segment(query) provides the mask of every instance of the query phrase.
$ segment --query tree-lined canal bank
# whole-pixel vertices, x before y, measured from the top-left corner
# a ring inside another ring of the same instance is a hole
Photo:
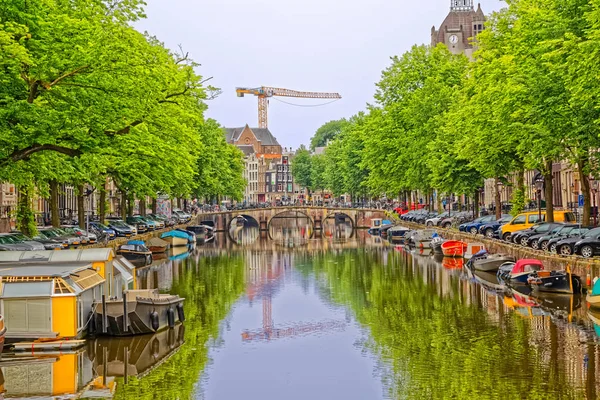
[[[78,352],[18,358],[9,354],[0,362],[6,398],[79,395],[121,399],[235,399],[239,398],[290,399],[520,398],[598,398],[599,336],[581,297],[571,296],[541,298],[513,291],[493,292],[483,282],[431,257],[400,247],[394,247],[361,231],[350,240],[275,241],[257,238],[240,246],[221,233],[213,243],[196,248],[186,257],[160,260],[135,272],[139,288],[155,288],[185,297],[186,322],[174,330],[130,339],[94,339]],[[303,244],[290,248],[290,242]]]

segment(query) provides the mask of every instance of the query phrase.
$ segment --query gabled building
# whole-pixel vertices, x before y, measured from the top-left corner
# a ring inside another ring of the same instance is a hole
[[[251,146],[256,154],[282,154],[282,148],[275,137],[271,133],[268,128],[250,128],[247,124],[245,127],[237,128],[225,128],[226,138],[228,143],[238,146]]]
[[[434,25],[431,30],[431,45],[435,46],[440,43],[445,44],[452,54],[459,54],[464,53],[467,57],[471,58],[474,50],[473,42],[477,35],[484,29],[484,24],[486,19],[479,3],[475,11],[473,4],[473,0],[451,0],[450,12],[437,30]]]

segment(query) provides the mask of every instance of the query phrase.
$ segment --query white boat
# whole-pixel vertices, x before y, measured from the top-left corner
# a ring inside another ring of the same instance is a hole
[[[472,243],[468,243],[464,256],[465,259],[471,259],[474,255],[483,250],[486,250],[484,244],[479,242],[470,242]]]

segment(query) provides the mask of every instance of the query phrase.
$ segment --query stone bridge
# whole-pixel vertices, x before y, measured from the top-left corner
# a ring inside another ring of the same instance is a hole
[[[195,221],[198,223],[209,220],[214,222],[216,231],[227,231],[231,225],[232,221],[239,216],[243,216],[247,220],[246,224],[253,226],[257,226],[262,230],[268,230],[272,220],[275,218],[308,218],[315,231],[322,229],[324,222],[328,219],[349,221],[354,229],[363,229],[371,227],[371,220],[377,218],[386,219],[386,210],[374,209],[334,208],[326,207],[296,206],[286,206],[284,207],[278,207],[240,210],[234,210],[223,212],[211,212],[198,214]]]

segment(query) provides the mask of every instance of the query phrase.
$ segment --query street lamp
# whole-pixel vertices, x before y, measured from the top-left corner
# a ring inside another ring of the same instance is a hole
[[[535,181],[534,183],[536,191],[536,195],[538,207],[538,221],[542,222],[541,211],[541,193],[544,186],[544,181],[543,177],[538,177]]]

